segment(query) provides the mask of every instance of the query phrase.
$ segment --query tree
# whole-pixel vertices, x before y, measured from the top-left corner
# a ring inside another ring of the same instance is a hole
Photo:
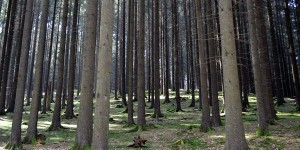
[[[36,141],[37,131],[38,110],[38,100],[40,97],[41,87],[43,68],[43,63],[45,47],[46,35],[47,20],[49,5],[49,0],[44,0],[42,3],[42,10],[41,21],[39,37],[39,43],[38,47],[37,58],[35,68],[34,84],[33,89],[32,102],[30,111],[30,115],[26,136],[24,140],[24,143],[30,144],[34,141]]]
[[[145,49],[145,0],[139,0],[139,13],[138,11],[139,19],[138,38],[138,46],[137,51],[138,63],[139,61],[137,68],[138,66],[137,79],[137,99],[138,101],[137,116],[138,117],[137,124],[140,126],[146,125],[145,112],[145,67],[144,63],[145,55],[144,57],[145,52],[144,47]]]
[[[201,90],[200,88],[201,94],[201,102],[200,106],[202,106],[202,114],[201,131],[206,132],[211,128],[210,113],[209,105],[208,94],[207,87],[208,89],[207,80],[207,74],[206,69],[207,71],[206,56],[204,46],[204,30],[202,24],[203,26],[203,18],[201,13],[202,7],[200,6],[202,6],[200,1],[196,1],[196,13],[197,23],[198,41],[199,49],[200,77],[200,84]]]
[[[65,48],[66,40],[66,29],[67,25],[68,7],[68,0],[64,0],[63,3],[63,8],[62,23],[60,39],[60,49],[58,57],[58,72],[56,88],[56,94],[54,111],[52,119],[52,122],[48,130],[51,131],[58,130],[56,129],[63,128],[61,124],[61,114],[60,116],[61,110],[61,105],[62,91],[63,83],[64,65],[65,52],[66,46]]]
[[[214,25],[212,17],[213,17],[212,5],[212,1],[210,0],[206,2],[207,24],[207,35],[208,41],[209,61],[210,81],[211,97],[210,97],[212,104],[212,122],[213,126],[220,126],[221,124],[220,114],[219,107],[218,93],[217,76],[216,65],[217,61],[216,60],[216,50],[214,46],[215,45],[214,32]]]
[[[263,135],[267,133],[267,129],[268,127],[266,115],[266,109],[265,111],[266,104],[263,97],[263,88],[262,84],[263,82],[262,77],[262,73],[260,69],[260,63],[259,52],[257,43],[256,26],[255,20],[254,3],[252,0],[247,0],[248,17],[249,23],[249,28],[250,42],[251,50],[252,62],[254,78],[256,95],[257,99],[258,120],[258,124],[260,134]]]
[[[159,67],[160,62],[159,59],[160,57],[159,50],[160,52],[159,45],[160,34],[159,29],[159,0],[155,0],[154,3],[154,41],[153,47],[154,57],[154,65],[155,63],[153,70],[154,68],[154,84],[155,90],[154,111],[154,117],[161,117],[162,115],[160,108],[160,72]]]
[[[82,72],[82,76],[81,91],[82,89],[78,120],[77,125],[76,138],[76,142],[75,146],[80,149],[84,149],[90,147],[92,143],[93,125],[93,84],[94,80],[95,60],[96,36],[97,18],[98,0],[87,0],[87,5],[85,31],[85,35],[86,37],[84,47],[83,63]]]
[[[4,115],[5,113],[5,112],[6,92],[8,79],[8,74],[10,62],[10,55],[11,55],[13,39],[15,22],[16,14],[17,13],[7,13],[11,15],[8,18],[7,16],[7,20],[9,20],[9,27],[5,34],[7,34],[7,39],[4,40],[2,56],[0,70],[1,74],[0,75],[1,88],[0,95],[0,115]],[[9,6],[9,11],[14,12],[16,12],[17,1],[16,0],[12,0],[11,5],[11,9]]]
[[[238,77],[238,71],[236,54],[236,50],[234,30],[232,8],[232,0],[223,0],[219,1],[220,23],[222,46],[222,56],[223,68],[225,97],[226,127],[226,149],[249,149],[245,138],[242,117],[242,108],[240,100],[239,84]]]
[[[67,119],[71,119],[75,117],[73,110],[74,104],[73,99],[74,101],[74,88],[75,72],[76,58],[77,36],[77,23],[78,9],[79,1],[77,0],[74,1],[73,20],[72,29],[71,46],[70,53],[69,68],[68,89],[67,100],[66,117]]]
[[[97,84],[99,88],[97,89],[96,96],[95,117],[94,132],[93,134],[92,149],[108,149],[108,140],[109,122],[110,96],[110,80],[111,70],[112,59],[111,61],[112,53],[112,37],[113,21],[114,1],[102,1],[101,17],[100,42],[99,58],[103,58],[98,61],[97,80]]]
[[[33,4],[33,0],[27,0],[26,7],[23,33],[21,50],[20,63],[21,64],[18,76],[18,84],[16,92],[16,100],[14,114],[11,132],[11,136],[10,141],[7,148],[13,149],[21,147],[21,131],[22,115],[23,109],[24,97],[26,82],[27,69],[28,63],[28,59],[31,36],[30,36],[32,28],[32,16]]]
[[[133,115],[133,50],[134,32],[133,30],[134,26],[134,4],[133,0],[129,0],[129,12],[128,19],[129,25],[128,23],[127,46],[127,84],[128,102],[128,106],[127,104],[128,110],[128,125],[132,125],[134,124]]]
[[[180,73],[179,58],[178,41],[178,29],[177,8],[177,0],[173,0],[172,7],[173,27],[172,25],[173,31],[173,46],[174,68],[175,86],[175,90],[176,96],[175,94],[176,104],[176,112],[182,111],[181,104],[180,89],[180,85],[179,81],[180,79],[179,77]]]
[[[290,63],[291,63],[293,79],[294,87],[296,95],[296,99],[297,105],[296,109],[299,111],[300,111],[300,84],[299,75],[296,58],[295,48],[294,44],[292,28],[291,23],[290,12],[288,4],[288,0],[285,0],[285,11],[286,25],[288,38],[289,48]]]

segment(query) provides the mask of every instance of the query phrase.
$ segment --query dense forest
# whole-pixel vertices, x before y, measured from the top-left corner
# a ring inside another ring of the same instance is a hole
[[[300,143],[300,0],[294,0],[7,0],[0,0],[0,149],[92,149],[96,150],[137,148],[162,149],[242,149],[256,148],[277,149],[300,149]]]

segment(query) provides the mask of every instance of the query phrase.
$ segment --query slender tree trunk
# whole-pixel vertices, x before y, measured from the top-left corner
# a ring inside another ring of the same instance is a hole
[[[56,88],[56,95],[54,111],[52,119],[52,122],[48,130],[51,131],[53,131],[63,127],[61,125],[61,114],[60,116],[61,111],[61,107],[62,93],[63,83],[64,65],[65,52],[66,46],[65,48],[66,42],[66,31],[67,25],[68,7],[68,0],[64,0],[63,3],[63,9],[62,22],[60,42],[60,49],[58,57],[58,72]]]
[[[125,35],[126,23],[126,2],[127,1],[123,0],[123,7],[122,25],[122,39],[120,57],[121,58],[120,63],[120,67],[121,81],[121,85],[122,89],[121,94],[122,98],[122,102],[125,107],[127,107],[126,96],[126,80],[125,63],[125,46],[126,38],[125,40],[126,34]]]
[[[30,111],[30,115],[28,125],[26,136],[24,140],[24,143],[30,144],[34,141],[36,141],[37,131],[38,111],[38,102],[41,90],[40,86],[42,81],[43,65],[45,47],[46,39],[46,34],[47,20],[49,5],[49,0],[44,0],[42,3],[42,10],[41,21],[39,39],[39,43],[38,47],[37,58],[35,68],[34,84],[33,89],[32,102]]]
[[[296,104],[297,104],[296,108],[299,112],[300,108],[300,86],[299,75],[297,63],[296,58],[295,48],[294,44],[292,28],[291,23],[290,12],[288,4],[288,0],[285,0],[285,13],[286,25],[288,38],[289,48],[290,63],[291,63],[293,79],[295,94],[296,92]]]
[[[179,57],[178,34],[178,27],[177,10],[177,0],[173,0],[172,6],[173,22],[173,47],[174,53],[173,51],[174,57],[174,64],[175,88],[176,110],[176,112],[182,111],[181,105],[180,88],[180,76],[179,78],[180,72]]]
[[[138,125],[142,126],[146,125],[145,112],[145,67],[144,63],[145,55],[145,44],[144,46],[145,40],[145,0],[139,0],[139,9],[138,14],[139,22],[138,33],[137,54],[138,60],[137,79],[137,98],[138,102],[137,115],[138,118],[137,123]]]
[[[70,57],[69,64],[69,68],[68,89],[67,100],[66,117],[67,119],[71,119],[75,117],[73,109],[74,105],[74,88],[75,74],[76,60],[77,54],[76,56],[77,40],[77,25],[79,1],[77,0],[75,0],[74,3],[73,14],[73,18],[71,42]]]
[[[38,3],[35,13],[35,27],[34,31],[35,30],[33,43],[31,55],[30,62],[28,67],[30,68],[29,71],[28,76],[28,80],[27,82],[28,86],[26,94],[26,106],[29,106],[30,104],[30,99],[32,96],[32,80],[33,76],[34,64],[36,49],[37,42],[38,30],[39,19],[36,19],[39,17],[40,7],[40,3]]]
[[[115,58],[116,56],[115,69],[115,89],[114,87],[115,93],[115,100],[118,100],[118,96],[119,82],[119,26],[120,14],[119,10],[120,12],[120,0],[118,0],[117,13],[117,24],[116,43],[115,41],[116,49],[116,54]]]
[[[203,46],[205,42],[204,39],[204,29],[202,25],[203,25],[203,18],[201,12],[202,6],[201,2],[196,0],[196,9],[197,27],[198,37],[199,53],[200,73],[200,84],[201,90],[200,88],[201,94],[201,104],[200,104],[202,107],[202,114],[201,131],[206,132],[210,129],[211,125],[210,116],[209,102],[208,98],[208,94],[207,87],[208,89],[207,78],[207,69],[206,58],[205,49]]]
[[[4,45],[2,51],[6,51],[4,58],[2,55],[2,60],[4,59],[3,63],[2,61],[0,67],[4,66],[3,71],[2,68],[0,70],[2,74],[0,74],[2,80],[0,80],[1,81],[0,106],[0,115],[1,115],[5,114],[5,110],[6,94],[7,88],[6,88],[8,80],[8,74],[10,62],[10,57],[11,55],[14,31],[15,23],[16,13],[10,13],[10,17],[6,19],[9,19],[9,27],[7,39],[7,43],[2,44]],[[11,8],[11,12],[16,12],[17,0],[12,0]],[[5,40],[4,41],[5,43]]]
[[[51,37],[50,41],[49,52],[48,57],[47,68],[45,80],[46,87],[45,90],[45,96],[44,101],[43,106],[42,113],[47,113],[45,112],[50,110],[50,106],[48,102],[47,104],[47,100],[51,101],[49,100],[51,99],[47,99],[48,97],[47,97],[50,91],[52,91],[47,88],[51,88],[51,85],[48,85],[52,82],[49,81],[50,72],[51,62],[52,50],[54,35],[55,24],[57,5],[57,0],[55,0],[54,5],[54,7],[52,21]]]

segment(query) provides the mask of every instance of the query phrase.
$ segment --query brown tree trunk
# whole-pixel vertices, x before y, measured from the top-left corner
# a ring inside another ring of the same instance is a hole
[[[92,148],[96,150],[101,149],[105,150],[109,148],[108,143],[109,135],[108,137],[109,126],[109,122],[110,96],[106,96],[110,94],[110,78],[112,59],[111,61],[112,53],[112,43],[113,25],[113,21],[114,1],[106,0],[108,1],[102,1],[101,17],[100,42],[99,57],[103,58],[98,61],[97,79],[97,83],[98,87],[96,94],[95,118],[94,131],[93,135]]]
[[[200,1],[196,1],[196,13],[197,23],[198,41],[199,49],[200,77],[200,84],[201,90],[200,88],[201,94],[201,100],[202,112],[201,131],[206,132],[211,128],[210,112],[208,96],[208,90],[207,92],[208,87],[207,80],[207,67],[205,50],[204,46],[203,46],[205,42],[204,39],[204,33],[202,12],[202,5]]]
[[[48,130],[50,131],[54,131],[60,128],[64,128],[61,125],[61,114],[60,116],[61,111],[61,107],[62,93],[63,83],[64,65],[65,52],[66,46],[65,48],[66,42],[66,29],[67,25],[68,7],[68,0],[64,0],[63,3],[63,8],[62,23],[60,39],[60,49],[58,57],[58,72],[56,88],[56,95],[54,111],[52,119],[52,122]]]
[[[245,135],[243,126],[242,113],[242,108],[240,100],[239,84],[238,77],[238,69],[237,64],[235,40],[233,20],[232,7],[232,0],[222,0],[219,5],[220,19],[220,24],[222,44],[222,58],[223,66],[225,98],[226,99],[225,103],[226,107],[225,106],[226,118],[226,149],[248,149],[247,140],[246,142]]]
[[[292,28],[291,23],[290,12],[288,4],[288,0],[285,0],[285,11],[286,25],[288,38],[289,48],[290,63],[291,63],[293,79],[295,94],[296,92],[296,104],[297,104],[296,108],[299,112],[300,108],[300,86],[299,75],[296,58],[295,48],[294,44]]]
[[[24,140],[24,143],[30,144],[34,141],[36,141],[37,131],[38,111],[38,102],[40,97],[41,87],[43,69],[44,51],[45,51],[46,35],[47,20],[49,5],[49,0],[44,0],[42,3],[42,9],[41,22],[40,29],[38,50],[37,54],[37,58],[35,68],[34,84],[33,89],[32,102],[30,111],[30,115],[28,125],[26,136]]]
[[[86,38],[84,46],[83,64],[82,71],[82,78],[81,89],[82,89],[78,120],[77,125],[76,138],[76,142],[75,146],[76,146],[80,149],[84,149],[91,146],[92,141],[93,129],[93,85],[94,79],[95,61],[96,33],[97,22],[97,18],[98,0],[88,0],[87,3],[86,19],[85,30],[85,34]]]
[[[138,36],[137,53],[138,60],[137,79],[137,98],[138,102],[137,115],[137,124],[140,126],[146,125],[145,112],[145,67],[144,63],[145,55],[145,44],[144,46],[145,40],[145,0],[139,0],[139,12],[138,10],[139,20]]]
[[[255,88],[257,100],[258,120],[259,134],[262,135],[266,134],[267,132],[268,127],[266,115],[266,111],[265,109],[266,103],[264,99],[263,93],[263,89],[262,82],[263,84],[262,74],[260,66],[261,62],[260,62],[258,46],[257,41],[258,39],[256,35],[256,28],[254,7],[254,2],[251,0],[247,0],[248,17],[249,23],[249,28],[250,42],[251,50],[252,62],[254,78]]]
[[[68,88],[67,101],[66,116],[64,116],[68,119],[71,119],[75,117],[73,109],[74,105],[74,88],[75,74],[76,60],[77,54],[76,56],[77,40],[77,24],[79,1],[77,0],[74,1],[73,15],[73,19],[71,41],[70,57],[69,64],[69,69]]]
[[[133,31],[134,25],[134,4],[133,0],[129,0],[129,14],[128,19],[129,25],[128,25],[127,44],[127,84],[128,102],[128,106],[127,104],[128,110],[128,125],[132,125],[134,124],[133,115],[133,47],[134,35]]]
[[[177,0],[173,0],[172,6],[173,24],[173,48],[174,54],[174,64],[175,88],[176,110],[176,112],[182,111],[181,105],[180,88],[180,76],[179,78],[180,72],[179,60],[178,39],[178,27],[177,10]]]
[[[32,16],[33,4],[33,0],[27,0],[26,7],[24,23],[24,27],[23,32],[21,50],[20,63],[21,65],[19,70],[18,79],[18,84],[16,92],[16,100],[14,114],[11,133],[10,144],[10,148],[12,149],[16,148],[21,147],[21,130],[22,116],[23,110],[24,96],[26,84],[26,79],[28,63],[29,48],[30,46],[31,36],[30,36],[32,28]]]

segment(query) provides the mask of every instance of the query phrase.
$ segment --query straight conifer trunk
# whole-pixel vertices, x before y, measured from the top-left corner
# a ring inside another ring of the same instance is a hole
[[[42,5],[42,10],[41,21],[39,39],[39,43],[38,47],[37,58],[35,68],[34,84],[33,89],[32,102],[30,111],[30,115],[28,125],[26,136],[24,140],[24,143],[30,144],[36,139],[37,131],[38,111],[38,101],[40,98],[41,86],[40,86],[42,81],[43,67],[44,53],[45,49],[46,35],[47,20],[49,5],[49,0],[43,0]]]
[[[21,130],[22,116],[23,110],[24,96],[26,84],[27,71],[28,63],[29,50],[31,38],[30,33],[31,35],[32,25],[32,19],[33,1],[35,0],[27,0],[26,8],[25,13],[24,27],[23,32],[21,49],[20,64],[21,65],[19,70],[18,79],[18,84],[16,92],[16,97],[13,121],[12,125],[10,142],[10,146],[13,150],[14,147],[20,147],[21,145]]]
[[[95,60],[96,35],[97,19],[98,0],[87,0],[87,6],[85,30],[85,35],[86,37],[84,46],[83,65],[82,69],[81,98],[79,111],[79,115],[77,124],[76,139],[76,146],[81,149],[84,149],[90,147],[92,142],[93,128],[93,84],[94,80]]]
[[[99,58],[103,58],[98,60],[97,81],[96,101],[95,112],[95,120],[93,137],[92,144],[92,149],[98,150],[102,149],[105,150],[109,148],[108,145],[109,118],[110,102],[110,77],[111,73],[112,55],[112,41],[113,25],[113,21],[114,1],[106,0],[102,2],[101,16],[100,43]]]
[[[242,117],[242,106],[240,100],[240,96],[238,76],[238,69],[237,64],[235,39],[234,30],[232,8],[232,0],[221,0],[219,5],[221,34],[222,46],[222,56],[223,68],[225,97],[226,101],[225,100],[226,123],[226,149],[248,149],[248,146],[245,137],[243,124]]]

